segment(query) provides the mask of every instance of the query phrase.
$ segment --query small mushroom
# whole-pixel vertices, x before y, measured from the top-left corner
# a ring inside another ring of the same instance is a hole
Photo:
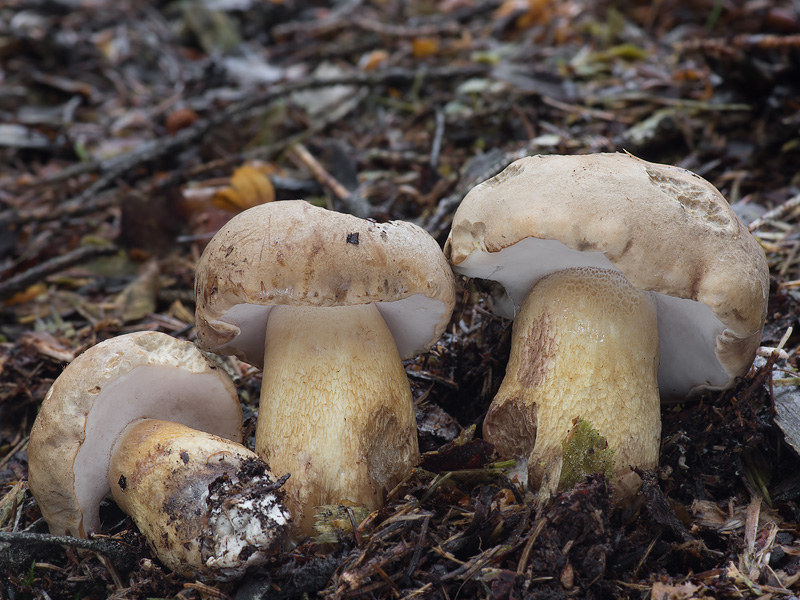
[[[287,503],[302,534],[313,533],[314,507],[348,501],[373,509],[382,505],[384,491],[392,489],[419,459],[413,403],[402,360],[427,350],[439,339],[452,313],[455,293],[453,274],[436,241],[422,229],[406,222],[378,223],[318,208],[303,201],[281,201],[253,208],[237,215],[216,234],[204,251],[197,268],[196,282],[198,343],[207,350],[235,356],[264,368],[255,451],[277,471],[292,474],[287,486]]]
[[[85,537],[100,530],[99,504],[110,493],[121,509],[131,516],[162,564],[184,576],[223,580],[241,576],[247,569],[265,563],[271,553],[281,550],[289,531],[290,516],[281,502],[280,482],[275,482],[265,463],[237,442],[241,440],[242,413],[236,390],[227,375],[209,361],[195,345],[157,332],[140,332],[112,338],[91,348],[72,361],[49,389],[32,428],[28,452],[30,488],[52,533]]]
[[[657,465],[660,434],[659,389],[661,402],[679,401],[691,394],[730,387],[750,367],[761,337],[768,294],[768,271],[764,253],[719,192],[709,182],[683,169],[646,162],[624,153],[575,156],[534,156],[516,161],[495,177],[471,189],[456,212],[444,251],[456,271],[470,277],[490,279],[501,283],[505,292],[495,308],[502,315],[516,318],[507,374],[484,420],[484,435],[505,456],[527,459],[529,486],[553,491],[559,480],[562,444],[576,418],[591,422],[615,452],[619,494],[630,497],[641,483],[629,467],[651,468]]]

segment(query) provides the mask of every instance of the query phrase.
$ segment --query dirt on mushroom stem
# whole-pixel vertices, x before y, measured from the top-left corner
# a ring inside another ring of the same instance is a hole
[[[264,565],[271,555],[281,551],[289,532],[291,515],[282,504],[284,494],[265,464],[254,453],[238,444],[170,422],[147,419],[128,426],[114,446],[108,475],[112,496],[120,508],[131,517],[146,537],[154,552],[167,567],[185,577],[224,581],[241,577],[248,571]]]

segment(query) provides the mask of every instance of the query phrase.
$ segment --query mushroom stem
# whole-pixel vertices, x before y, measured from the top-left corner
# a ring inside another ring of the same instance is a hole
[[[638,491],[641,481],[629,467],[653,468],[657,464],[660,435],[660,410],[657,376],[659,358],[656,310],[649,297],[632,286],[622,274],[614,270],[587,267],[559,271],[541,279],[523,302],[514,322],[511,352],[505,378],[485,418],[484,435],[503,456],[527,459],[528,484],[531,489],[554,493],[557,489],[562,467],[562,444],[577,419],[588,421],[603,436],[614,453],[615,490],[618,497],[629,498]]]
[[[276,472],[291,473],[286,489],[286,503],[295,518],[295,525],[303,536],[313,534],[314,506],[349,501],[374,510],[382,505],[384,491],[393,488],[420,459],[410,387],[394,340],[375,304],[338,307],[273,307],[267,324],[263,379],[256,437],[256,451]]]
[[[288,532],[290,516],[281,503],[280,482],[274,483],[265,465],[254,453],[231,441],[172,422],[146,418],[124,428],[113,448],[108,476],[113,498],[121,509],[130,515],[160,560],[169,568],[184,576],[223,580],[241,576],[249,567],[263,563],[268,555],[280,550]]]

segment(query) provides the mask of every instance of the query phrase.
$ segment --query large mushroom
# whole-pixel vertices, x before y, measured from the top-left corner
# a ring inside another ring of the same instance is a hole
[[[99,503],[109,494],[134,521],[160,561],[183,576],[223,580],[240,576],[248,569],[265,563],[271,554],[281,549],[289,531],[290,515],[281,503],[282,492],[263,461],[241,444],[242,413],[236,390],[227,375],[207,359],[195,345],[158,332],[140,332],[112,338],[87,350],[70,363],[49,389],[32,428],[28,452],[30,488],[52,533],[85,537],[100,530]]]
[[[559,480],[563,443],[576,419],[588,421],[605,437],[614,453],[620,496],[632,495],[640,483],[630,467],[652,468],[657,464],[660,434],[659,389],[661,402],[674,402],[701,391],[728,388],[749,369],[761,338],[768,293],[768,271],[764,253],[716,188],[700,177],[681,168],[650,163],[622,153],[573,156],[533,156],[516,161],[501,173],[471,190],[456,212],[444,251],[457,273],[500,282],[505,290],[495,309],[515,321],[507,373],[484,421],[484,435],[503,455],[527,460],[529,486],[553,491]]]
[[[235,355],[264,369],[255,450],[277,471],[292,474],[287,486],[287,503],[302,534],[313,533],[314,507],[347,501],[373,509],[382,505],[383,495],[402,479],[419,458],[413,403],[402,360],[427,350],[440,338],[454,308],[454,275],[435,240],[422,229],[406,222],[379,223],[319,208],[300,200],[277,202],[249,209],[233,218],[211,239],[197,266],[196,282],[198,343],[209,351]]]

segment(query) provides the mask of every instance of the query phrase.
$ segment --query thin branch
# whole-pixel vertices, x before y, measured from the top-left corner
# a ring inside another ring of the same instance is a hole
[[[760,217],[754,220],[748,227],[748,228],[751,233],[765,224],[769,222],[783,217],[796,208],[800,207],[800,195],[797,195],[765,213]]]
[[[73,265],[98,257],[115,253],[120,249],[116,246],[100,246],[89,245],[79,247],[72,251],[41,263],[0,283],[0,299],[7,298],[52,274],[63,270]]]
[[[35,556],[40,553],[39,548],[44,545],[53,546],[72,547],[91,551],[109,558],[116,563],[124,565],[131,563],[137,553],[137,549],[107,537],[97,537],[89,539],[32,532],[6,532],[0,531],[0,565],[12,565],[16,563],[26,564]]]

